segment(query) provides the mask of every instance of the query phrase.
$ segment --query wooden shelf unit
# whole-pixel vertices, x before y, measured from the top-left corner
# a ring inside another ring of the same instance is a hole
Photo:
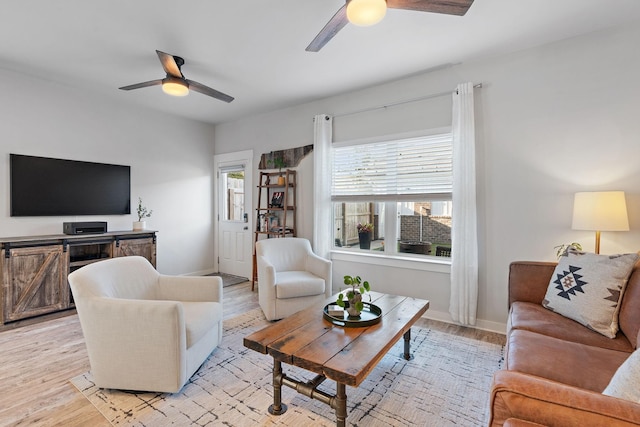
[[[255,287],[255,283],[258,279],[255,245],[260,238],[273,238],[296,237],[297,229],[296,214],[297,206],[297,174],[295,170],[287,169],[281,172],[260,172],[260,178],[258,186],[258,202],[256,210],[256,228],[254,234],[252,292]],[[274,193],[282,192],[281,204],[273,206]],[[277,224],[267,221],[265,224],[265,218],[276,218]],[[278,184],[278,177],[284,177],[284,181]]]
[[[102,260],[120,256],[139,255],[148,259],[156,267],[156,231],[143,231],[126,231],[97,234],[36,236],[0,238],[0,276],[3,284],[0,290],[0,325],[69,309],[75,307],[67,280],[68,274],[85,265]]]

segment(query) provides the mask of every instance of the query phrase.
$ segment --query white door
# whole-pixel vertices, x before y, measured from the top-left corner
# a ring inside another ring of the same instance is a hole
[[[252,272],[252,208],[252,169],[253,151],[244,151],[215,156],[217,191],[215,213],[217,220],[216,244],[218,269],[219,273],[225,273],[247,278],[251,278]]]

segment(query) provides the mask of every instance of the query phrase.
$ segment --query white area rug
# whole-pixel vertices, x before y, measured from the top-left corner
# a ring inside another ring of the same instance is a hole
[[[86,373],[70,381],[113,425],[134,426],[297,426],[335,426],[335,413],[327,406],[283,386],[282,399],[289,411],[279,416],[270,415],[266,410],[273,401],[272,374],[272,358],[247,349],[242,344],[243,337],[267,325],[261,310],[257,309],[224,322],[224,340],[180,392],[173,394],[126,392],[98,388],[93,384],[91,374]],[[347,425],[355,426],[485,426],[488,413],[488,398],[492,375],[503,364],[503,346],[424,328],[413,327],[411,347],[414,359],[408,362],[399,357],[403,350],[402,338],[391,350],[358,388],[347,387],[348,411]],[[286,375],[307,381],[316,375],[283,363]],[[335,395],[335,382],[327,380],[320,388]]]

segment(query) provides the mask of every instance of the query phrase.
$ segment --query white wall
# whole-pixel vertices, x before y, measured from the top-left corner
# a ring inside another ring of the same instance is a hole
[[[634,81],[640,73],[640,57],[637,53],[637,42],[640,38],[640,25],[636,24],[580,37],[509,55],[462,64],[359,91],[216,126],[216,154],[255,148],[256,159],[264,152],[310,144],[313,140],[312,116],[322,113],[335,114],[393,103],[397,101],[452,90],[457,83],[470,81],[484,85],[476,91],[476,103],[480,264],[478,319],[481,327],[498,328],[505,323],[507,311],[507,279],[509,263],[515,260],[555,260],[555,245],[579,240],[587,250],[593,250],[594,233],[571,230],[572,201],[574,192],[596,190],[626,190],[631,232],[602,232],[601,253],[637,251],[640,238],[640,125],[638,104],[640,88]],[[438,98],[358,115],[337,117],[334,122],[334,141],[415,130],[450,124],[450,102],[448,98]],[[361,274],[372,282],[377,290],[402,293],[429,299],[434,317],[448,316],[449,274],[366,265],[352,260],[334,262],[334,283],[339,286],[341,274]],[[312,161],[309,156],[299,168],[302,180],[299,236],[312,238]]]
[[[131,107],[54,84],[0,68],[0,163],[2,170],[0,177],[0,236],[5,237],[54,234],[62,234],[62,222],[67,221],[107,221],[109,231],[131,230],[138,197],[142,197],[145,205],[154,211],[152,217],[147,220],[148,228],[158,230],[157,263],[159,271],[169,274],[180,274],[211,270],[213,266],[212,177],[214,128],[208,125]],[[131,178],[132,214],[122,216],[86,217],[9,217],[9,153],[119,164],[131,166]]]

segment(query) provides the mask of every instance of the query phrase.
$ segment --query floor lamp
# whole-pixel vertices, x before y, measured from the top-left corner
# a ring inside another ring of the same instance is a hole
[[[606,192],[579,192],[575,194],[574,201],[572,229],[577,230],[588,230],[596,232],[595,249],[595,253],[599,255],[600,247],[600,231],[629,231],[629,226],[626,206],[625,195],[623,191],[608,191]]]

